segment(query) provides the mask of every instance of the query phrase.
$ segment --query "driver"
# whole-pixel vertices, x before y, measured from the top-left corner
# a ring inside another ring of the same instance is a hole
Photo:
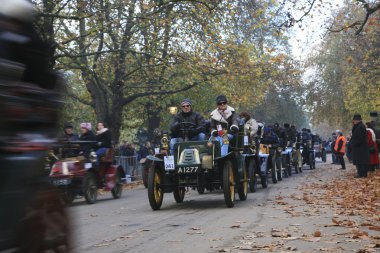
[[[195,125],[188,129],[188,135],[189,140],[194,141],[201,141],[205,140],[206,136],[204,132],[205,132],[205,122],[202,116],[198,113],[192,110],[192,102],[189,98],[185,98],[181,103],[182,111],[175,116],[174,117],[170,127],[171,133],[171,137],[170,144],[171,154],[173,154],[174,148],[174,144],[178,142],[183,141],[183,137],[181,131],[181,123],[192,123]]]

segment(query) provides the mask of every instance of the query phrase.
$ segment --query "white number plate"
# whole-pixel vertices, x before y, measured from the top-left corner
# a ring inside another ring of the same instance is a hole
[[[178,168],[178,169],[177,173],[181,174],[186,173],[196,173],[198,171],[199,167],[197,166],[190,166],[188,167],[182,167]]]
[[[52,181],[53,185],[59,186],[60,185],[67,185],[71,183],[71,180],[69,179],[63,179],[59,180],[54,180]]]
[[[174,168],[174,156],[165,156],[164,158],[164,162],[165,170],[174,170],[175,166]]]
[[[248,138],[248,136],[244,136],[244,146],[245,146],[249,145]]]

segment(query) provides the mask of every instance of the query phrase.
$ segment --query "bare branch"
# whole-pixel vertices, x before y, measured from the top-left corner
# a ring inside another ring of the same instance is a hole
[[[196,82],[191,85],[186,86],[182,88],[174,90],[158,91],[149,91],[140,93],[136,93],[127,97],[123,99],[122,105],[125,105],[132,102],[133,101],[138,98],[147,96],[152,95],[164,95],[173,94],[188,90],[198,85],[200,83],[196,83]]]

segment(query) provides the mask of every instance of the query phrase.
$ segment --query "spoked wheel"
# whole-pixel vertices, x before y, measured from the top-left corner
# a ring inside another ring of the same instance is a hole
[[[204,194],[205,190],[205,187],[203,185],[204,181],[203,178],[203,174],[198,174],[198,177],[197,182],[198,180],[197,190],[199,194]]]
[[[120,173],[118,169],[117,172],[115,176],[115,186],[111,191],[113,198],[117,199],[121,197],[123,188],[123,186]]]
[[[277,183],[278,181],[278,174],[276,170],[276,162],[274,158],[272,158],[272,166],[271,171],[272,181],[273,183]]]
[[[93,204],[96,202],[97,198],[97,182],[95,174],[91,172],[88,172],[85,176],[83,180],[83,193],[86,200],[88,204]]]
[[[148,161],[146,161],[143,166],[142,178],[143,182],[145,188],[148,188],[148,182],[149,166],[147,164]]]
[[[322,161],[325,162],[326,162],[327,158],[326,151],[324,150],[322,150]]]
[[[243,171],[243,175],[240,179],[238,190],[239,199],[242,201],[245,201],[247,199],[248,189],[248,175],[247,170],[244,166]]]
[[[161,169],[154,163],[153,162],[150,168],[149,167],[148,182],[148,197],[150,205],[153,210],[159,210],[161,207],[163,199],[164,192],[162,188],[161,189],[161,185],[163,181],[163,177]]]
[[[227,207],[231,208],[234,206],[235,194],[235,179],[233,167],[231,161],[225,161],[223,171],[223,187],[225,202],[227,206]]]
[[[251,192],[256,192],[257,190],[257,184],[256,167],[256,163],[254,159],[251,159],[249,163],[249,164],[248,168],[250,181],[249,182],[249,187]]]
[[[63,199],[66,204],[72,204],[75,198],[75,192],[73,190],[67,189],[63,194]]]
[[[65,206],[56,189],[51,186],[42,184],[34,194],[32,199],[25,210],[26,211],[24,219],[21,221],[19,229],[17,233],[18,248],[17,252],[70,252],[70,229],[69,218],[65,210]]]
[[[283,177],[282,161],[282,158],[280,157],[279,156],[276,160],[276,168],[278,181],[282,181]]]
[[[174,198],[177,203],[182,203],[184,199],[185,195],[185,188],[183,187],[176,187],[173,192]]]
[[[309,159],[308,160],[310,168],[310,170],[316,169],[315,168],[315,160],[313,158],[313,154],[311,153],[309,153],[309,158],[308,156]]]

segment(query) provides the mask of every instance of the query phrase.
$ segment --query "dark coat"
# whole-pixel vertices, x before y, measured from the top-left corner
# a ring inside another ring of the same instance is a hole
[[[175,138],[182,137],[181,134],[180,127],[180,123],[185,122],[187,122],[195,124],[195,127],[192,129],[188,129],[189,131],[189,139],[190,139],[202,132],[205,132],[205,127],[206,123],[202,116],[199,113],[191,111],[189,113],[185,113],[181,110],[174,118],[170,127],[171,133],[171,137]]]
[[[352,138],[351,136],[350,144],[352,148],[352,156],[353,164],[358,165],[365,165],[369,164],[369,150],[367,142],[367,133],[366,126],[361,122],[353,126],[352,131]]]
[[[85,143],[81,144],[81,148],[80,148],[84,155],[84,156],[88,157],[91,151],[91,149],[95,149],[97,145],[96,144],[96,137],[92,131],[88,131],[86,134],[82,134],[79,138],[80,141],[94,141],[94,143]]]
[[[96,135],[96,139],[98,143],[98,147],[110,148],[112,147],[112,143],[111,134],[109,130],[107,130],[101,133]]]

